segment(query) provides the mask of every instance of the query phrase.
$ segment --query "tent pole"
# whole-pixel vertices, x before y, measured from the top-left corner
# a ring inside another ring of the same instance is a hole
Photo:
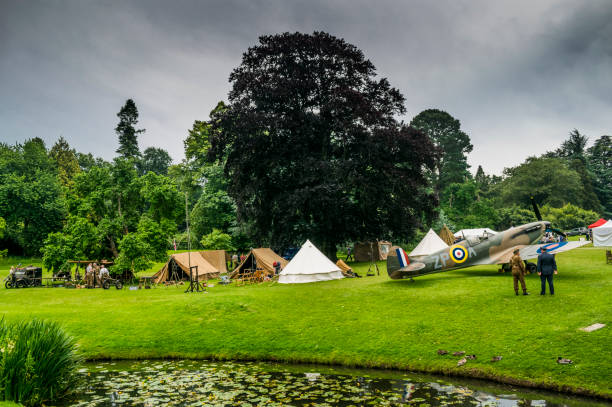
[[[190,258],[191,247],[190,236],[189,219],[188,200],[188,196],[186,191],[185,194],[185,205],[186,225],[188,245],[188,259],[189,275],[190,283],[188,288],[185,292],[193,292],[193,276]]]

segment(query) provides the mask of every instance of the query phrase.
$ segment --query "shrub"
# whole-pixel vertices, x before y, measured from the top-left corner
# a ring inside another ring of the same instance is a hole
[[[18,402],[28,406],[35,405],[68,397],[77,389],[80,378],[78,372],[78,366],[82,360],[76,351],[76,345],[74,339],[66,334],[58,324],[35,319],[31,321],[9,324],[2,320],[0,322],[0,399]]]
[[[222,250],[233,251],[236,249],[233,245],[231,236],[217,229],[213,229],[211,233],[203,236],[200,242],[204,249],[209,250]]]

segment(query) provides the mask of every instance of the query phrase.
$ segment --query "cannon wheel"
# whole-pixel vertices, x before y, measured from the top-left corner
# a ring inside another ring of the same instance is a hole
[[[8,279],[5,283],[5,288],[9,289],[13,287],[12,282],[9,280]]]
[[[16,288],[22,288],[26,287],[26,282],[23,280],[19,280],[17,281],[16,282]]]
[[[121,281],[117,281],[115,284],[116,289],[119,290],[123,288],[123,283]]]
[[[105,290],[110,288],[110,282],[108,281],[104,281],[102,285],[102,288],[105,289]]]

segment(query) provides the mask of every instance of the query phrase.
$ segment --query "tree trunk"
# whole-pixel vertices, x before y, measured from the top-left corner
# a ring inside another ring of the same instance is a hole
[[[107,239],[109,240],[110,246],[111,247],[109,247],[115,259],[117,258],[119,254],[114,241],[112,237],[107,235]]]

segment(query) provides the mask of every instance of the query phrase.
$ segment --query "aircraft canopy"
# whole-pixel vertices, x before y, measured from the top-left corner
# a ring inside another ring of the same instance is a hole
[[[483,236],[487,234],[490,235],[494,235],[499,233],[489,228],[476,228],[474,229],[463,229],[455,233],[454,234],[455,238],[466,238],[469,236]]]

